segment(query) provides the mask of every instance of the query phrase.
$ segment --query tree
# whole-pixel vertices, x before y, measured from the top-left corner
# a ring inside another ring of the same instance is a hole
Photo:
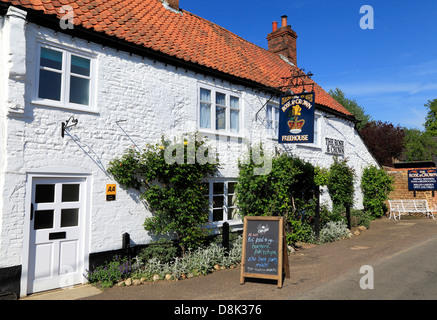
[[[418,129],[405,129],[405,136],[404,149],[405,161],[428,161],[432,160],[432,155],[437,153],[437,141],[432,138],[431,133],[427,132],[423,132]]]
[[[395,127],[392,123],[377,121],[370,121],[359,131],[365,143],[380,165],[388,166],[392,166],[393,158],[399,158],[403,150],[405,133],[404,129],[398,125]]]
[[[425,127],[425,132],[432,136],[437,136],[437,97],[436,99],[430,100],[425,105],[425,107],[430,108],[426,117],[426,121],[424,125]]]
[[[329,93],[332,97],[356,117],[357,120],[360,121],[357,125],[357,129],[360,130],[370,121],[371,121],[371,116],[365,114],[364,108],[359,105],[358,104],[355,99],[352,99],[346,98],[345,93],[338,88],[334,90],[330,89]]]

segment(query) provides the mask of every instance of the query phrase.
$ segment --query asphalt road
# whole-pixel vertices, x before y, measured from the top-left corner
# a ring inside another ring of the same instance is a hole
[[[321,245],[299,251],[289,256],[290,271],[291,277],[284,280],[283,289],[278,289],[276,283],[268,283],[258,280],[248,281],[243,285],[239,284],[240,269],[216,271],[211,275],[178,281],[160,281],[139,286],[115,287],[82,299],[89,300],[216,300],[262,300],[339,299],[343,300],[358,299],[398,300],[405,299],[437,299],[436,281],[437,261],[437,220],[421,218],[404,218],[400,221],[395,221],[386,218],[372,222],[370,229],[349,239]],[[360,268],[365,265],[372,266],[374,274],[374,289],[363,290],[360,286],[360,279],[370,273],[360,273]]]
[[[295,296],[292,299],[337,300],[437,300],[437,237],[432,238],[417,244],[387,257],[369,262],[362,268],[354,268],[338,278],[301,295]]]

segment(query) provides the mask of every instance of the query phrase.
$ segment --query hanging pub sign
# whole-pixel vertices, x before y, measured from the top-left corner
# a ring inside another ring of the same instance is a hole
[[[418,191],[433,190],[437,190],[437,169],[418,169],[416,170],[408,170],[408,187],[410,191]]]
[[[281,143],[313,143],[314,137],[314,110],[315,92],[310,93],[306,92],[304,93],[288,96],[281,96],[280,99],[279,133],[278,142]]]

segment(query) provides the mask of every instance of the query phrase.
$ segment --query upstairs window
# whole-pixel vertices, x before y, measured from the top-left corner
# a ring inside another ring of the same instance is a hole
[[[93,111],[94,107],[93,102],[93,62],[93,58],[71,52],[55,47],[50,47],[42,44],[39,48],[37,80],[37,91],[33,102],[41,104],[67,108],[78,109],[86,111]]]
[[[208,87],[200,87],[199,92],[199,128],[209,131],[217,131],[227,133],[240,133],[241,127],[240,121],[241,101],[237,95],[223,90],[218,90]]]
[[[279,106],[277,105],[268,104],[266,107],[266,120],[267,134],[273,138],[277,138],[279,134]]]

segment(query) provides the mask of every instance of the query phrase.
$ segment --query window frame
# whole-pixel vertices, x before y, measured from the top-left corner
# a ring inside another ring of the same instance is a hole
[[[266,132],[268,137],[272,139],[277,140],[279,135],[279,104],[272,102],[268,102],[270,103],[267,103],[265,108],[266,124]],[[268,116],[268,109],[270,106],[272,110],[271,115],[271,120]],[[277,112],[278,118],[276,121],[275,114],[276,110]],[[272,124],[272,126],[270,129],[270,124]]]
[[[33,104],[52,107],[74,110],[92,113],[98,113],[96,105],[96,81],[97,77],[96,68],[96,55],[89,52],[55,44],[44,41],[37,41],[36,46],[37,50],[36,51],[35,86],[33,92],[33,98],[31,102]],[[40,71],[41,69],[62,74],[61,75],[60,96],[60,101],[46,98],[39,98],[40,78]],[[71,76],[89,80],[89,104],[86,105],[70,102]],[[62,70],[52,69],[47,67],[41,66],[41,54],[42,48],[45,48],[62,53]],[[90,72],[89,76],[81,75],[71,71],[71,64],[72,56],[86,59],[90,61]]]
[[[240,93],[226,89],[212,86],[207,84],[199,83],[197,91],[197,127],[200,132],[231,136],[243,137],[243,100]],[[201,115],[200,117],[201,104],[207,104],[210,108],[210,128],[201,127]],[[217,108],[225,108],[225,129],[217,129]],[[238,111],[238,131],[233,131],[231,128],[231,111]],[[201,91],[202,89],[210,91],[210,100],[209,102],[201,100]],[[225,105],[218,104],[216,99],[218,94],[225,94]],[[238,108],[231,107],[231,97],[238,98]]]

